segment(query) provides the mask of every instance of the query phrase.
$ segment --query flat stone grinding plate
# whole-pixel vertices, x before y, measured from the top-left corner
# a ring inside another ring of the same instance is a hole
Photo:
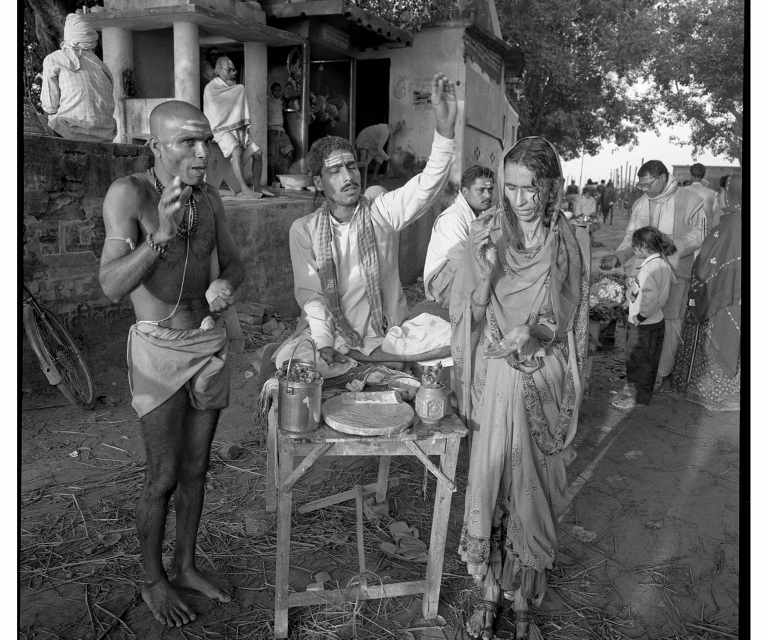
[[[414,410],[400,399],[399,394],[393,391],[384,392],[355,392],[345,393],[330,399],[323,404],[322,409],[323,420],[330,427],[343,433],[364,436],[391,436],[403,431],[412,424],[414,417]]]

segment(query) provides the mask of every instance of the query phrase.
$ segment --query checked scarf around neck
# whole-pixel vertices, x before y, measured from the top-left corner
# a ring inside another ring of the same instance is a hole
[[[362,345],[363,337],[356,333],[342,313],[339,296],[336,266],[333,261],[332,244],[331,214],[326,201],[317,211],[309,228],[324,297],[337,329],[354,349]],[[374,231],[371,216],[370,200],[361,195],[356,213],[349,223],[356,226],[359,256],[366,283],[366,292],[371,314],[370,319],[371,326],[377,336],[384,336],[384,323],[380,276]]]

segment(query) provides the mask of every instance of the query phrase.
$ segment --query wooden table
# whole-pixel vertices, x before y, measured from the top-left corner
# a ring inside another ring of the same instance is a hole
[[[433,426],[424,425],[416,416],[414,425],[401,435],[389,437],[363,437],[344,434],[323,425],[303,439],[298,439],[277,428],[276,401],[269,414],[267,488],[267,511],[277,512],[277,536],[275,598],[275,639],[288,638],[288,609],[292,607],[419,594],[424,594],[422,612],[425,619],[436,618],[447,531],[460,440],[468,432],[457,416],[452,414]],[[376,494],[377,503],[386,500],[391,455],[415,455],[438,478],[425,578],[417,581],[370,585],[362,576],[357,587],[344,590],[289,592],[289,568],[292,500],[292,488],[320,457],[325,456],[373,455],[380,456],[377,482],[312,502],[299,508],[299,514],[357,498],[358,508],[357,526],[360,572],[365,572],[365,561],[362,549],[362,498],[364,494]],[[428,459],[428,455],[440,455],[439,466]],[[305,456],[298,466],[294,469],[294,457]]]

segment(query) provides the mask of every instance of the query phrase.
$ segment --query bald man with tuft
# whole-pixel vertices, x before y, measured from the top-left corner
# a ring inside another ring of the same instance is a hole
[[[146,576],[141,595],[156,619],[164,625],[179,627],[196,619],[196,614],[177,592],[180,588],[192,589],[223,603],[232,600],[233,586],[195,567],[195,549],[211,446],[220,411],[229,403],[229,372],[227,360],[227,331],[221,314],[233,304],[235,292],[243,279],[243,270],[218,192],[203,182],[213,136],[208,120],[200,110],[182,101],[167,101],[156,107],[150,115],[151,147],[156,162],[151,170],[114,181],[105,198],[103,212],[106,234],[99,275],[103,292],[116,303],[129,295],[137,318],[128,335],[128,373],[135,409],[141,421],[147,465],[144,485],[136,509],[136,522]],[[168,504],[173,495],[176,515],[176,536],[172,566],[167,574],[163,566],[162,551]]]

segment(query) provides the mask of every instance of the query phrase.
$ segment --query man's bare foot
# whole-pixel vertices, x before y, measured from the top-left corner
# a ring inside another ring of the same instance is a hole
[[[196,614],[181,598],[167,579],[164,577],[152,583],[145,583],[142,588],[142,597],[157,621],[169,627],[180,627],[196,619]]]
[[[661,382],[659,386],[658,393],[664,395],[662,394],[667,394],[671,392],[671,375],[661,378]]]
[[[479,640],[492,640],[494,636],[493,628],[497,610],[497,606],[492,602],[483,601],[476,604],[474,609],[467,621],[465,626],[467,635],[472,638],[476,638]]]
[[[255,191],[249,188],[247,188],[235,194],[238,197],[249,199],[258,199],[262,198],[263,194],[259,191]]]
[[[195,590],[207,597],[225,603],[230,602],[234,591],[234,587],[226,581],[216,578],[194,567],[184,571],[176,570],[170,579],[170,583],[176,588],[183,588]]]

